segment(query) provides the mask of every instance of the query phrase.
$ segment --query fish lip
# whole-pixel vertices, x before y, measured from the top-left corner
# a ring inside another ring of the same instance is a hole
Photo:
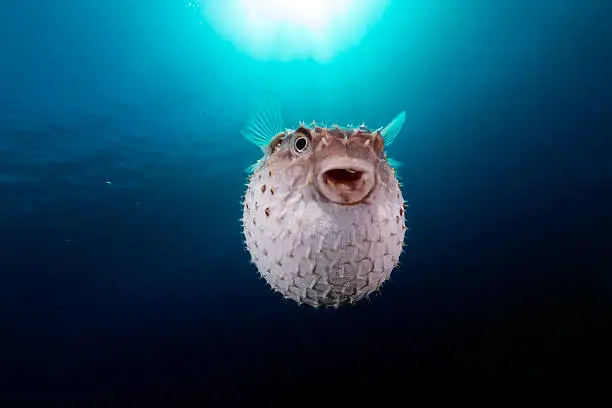
[[[348,169],[350,168],[365,173],[369,172],[373,174],[374,166],[364,160],[347,157],[340,157],[338,158],[332,158],[325,161],[324,165],[320,167],[319,175],[321,175],[331,170],[338,169]]]
[[[322,196],[329,201],[335,204],[347,206],[356,205],[364,202],[371,194],[376,184],[375,167],[365,160],[346,157],[335,157],[326,160],[320,167],[316,179],[315,187]],[[359,180],[361,186],[357,189],[349,192],[345,191],[343,192],[338,189],[331,187],[327,182],[327,172],[334,170],[347,170],[348,168],[361,173]]]

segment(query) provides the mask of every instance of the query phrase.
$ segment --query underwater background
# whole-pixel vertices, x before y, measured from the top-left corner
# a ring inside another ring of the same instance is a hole
[[[612,2],[592,0],[485,1],[473,0],[392,1],[361,41],[323,62],[305,58],[278,60],[253,57],[219,34],[195,8],[180,0],[6,1],[0,5],[0,394],[1,400],[86,401],[143,397],[246,399],[287,394],[294,401],[323,390],[346,400],[384,391],[409,393],[418,384],[440,386],[464,379],[538,378],[558,374],[587,376],[602,364],[611,326],[612,274],[610,228],[612,82]],[[351,307],[317,310],[284,300],[261,281],[244,245],[240,222],[247,169],[262,153],[239,134],[258,101],[273,98],[282,104],[287,127],[311,120],[384,126],[400,111],[407,110],[406,126],[388,153],[399,162],[409,230],[401,264],[378,294]]]

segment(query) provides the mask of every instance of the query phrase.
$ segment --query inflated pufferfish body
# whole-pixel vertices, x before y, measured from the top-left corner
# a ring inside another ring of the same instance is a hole
[[[403,249],[405,232],[405,204],[395,172],[383,148],[392,142],[402,129],[405,119],[405,112],[400,113],[387,127],[372,131],[363,126],[355,128],[326,127],[302,124],[295,130],[283,129],[279,111],[267,105],[251,117],[243,133],[246,138],[262,148],[265,154],[252,168],[243,202],[243,225],[247,249],[262,277],[277,291],[287,298],[314,306],[338,306],[360,300],[379,288],[390,276],[397,264]]]

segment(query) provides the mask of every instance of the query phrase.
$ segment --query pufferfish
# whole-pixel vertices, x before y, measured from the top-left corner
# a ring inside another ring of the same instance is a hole
[[[400,164],[386,155],[385,148],[394,141],[404,126],[406,112],[401,112],[388,125],[372,131],[364,125],[343,127],[301,123],[296,129],[284,129],[279,106],[265,104],[252,114],[242,133],[245,138],[262,149],[264,154],[250,169],[246,192],[243,198],[243,226],[246,246],[259,273],[275,291],[300,304],[337,307],[357,302],[378,290],[397,265],[404,246],[406,207],[394,167]]]

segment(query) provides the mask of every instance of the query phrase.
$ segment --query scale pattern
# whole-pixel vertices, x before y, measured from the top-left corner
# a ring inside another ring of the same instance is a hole
[[[243,202],[243,224],[246,246],[260,274],[274,290],[278,291],[286,298],[316,307],[323,306],[337,307],[347,303],[354,303],[379,289],[397,265],[404,246],[405,228],[405,205],[399,184],[394,171],[385,160],[380,160],[377,186],[368,202],[350,206],[340,206],[320,199],[310,185],[307,170],[297,166],[288,171],[276,171],[270,160],[261,163],[249,179]]]

